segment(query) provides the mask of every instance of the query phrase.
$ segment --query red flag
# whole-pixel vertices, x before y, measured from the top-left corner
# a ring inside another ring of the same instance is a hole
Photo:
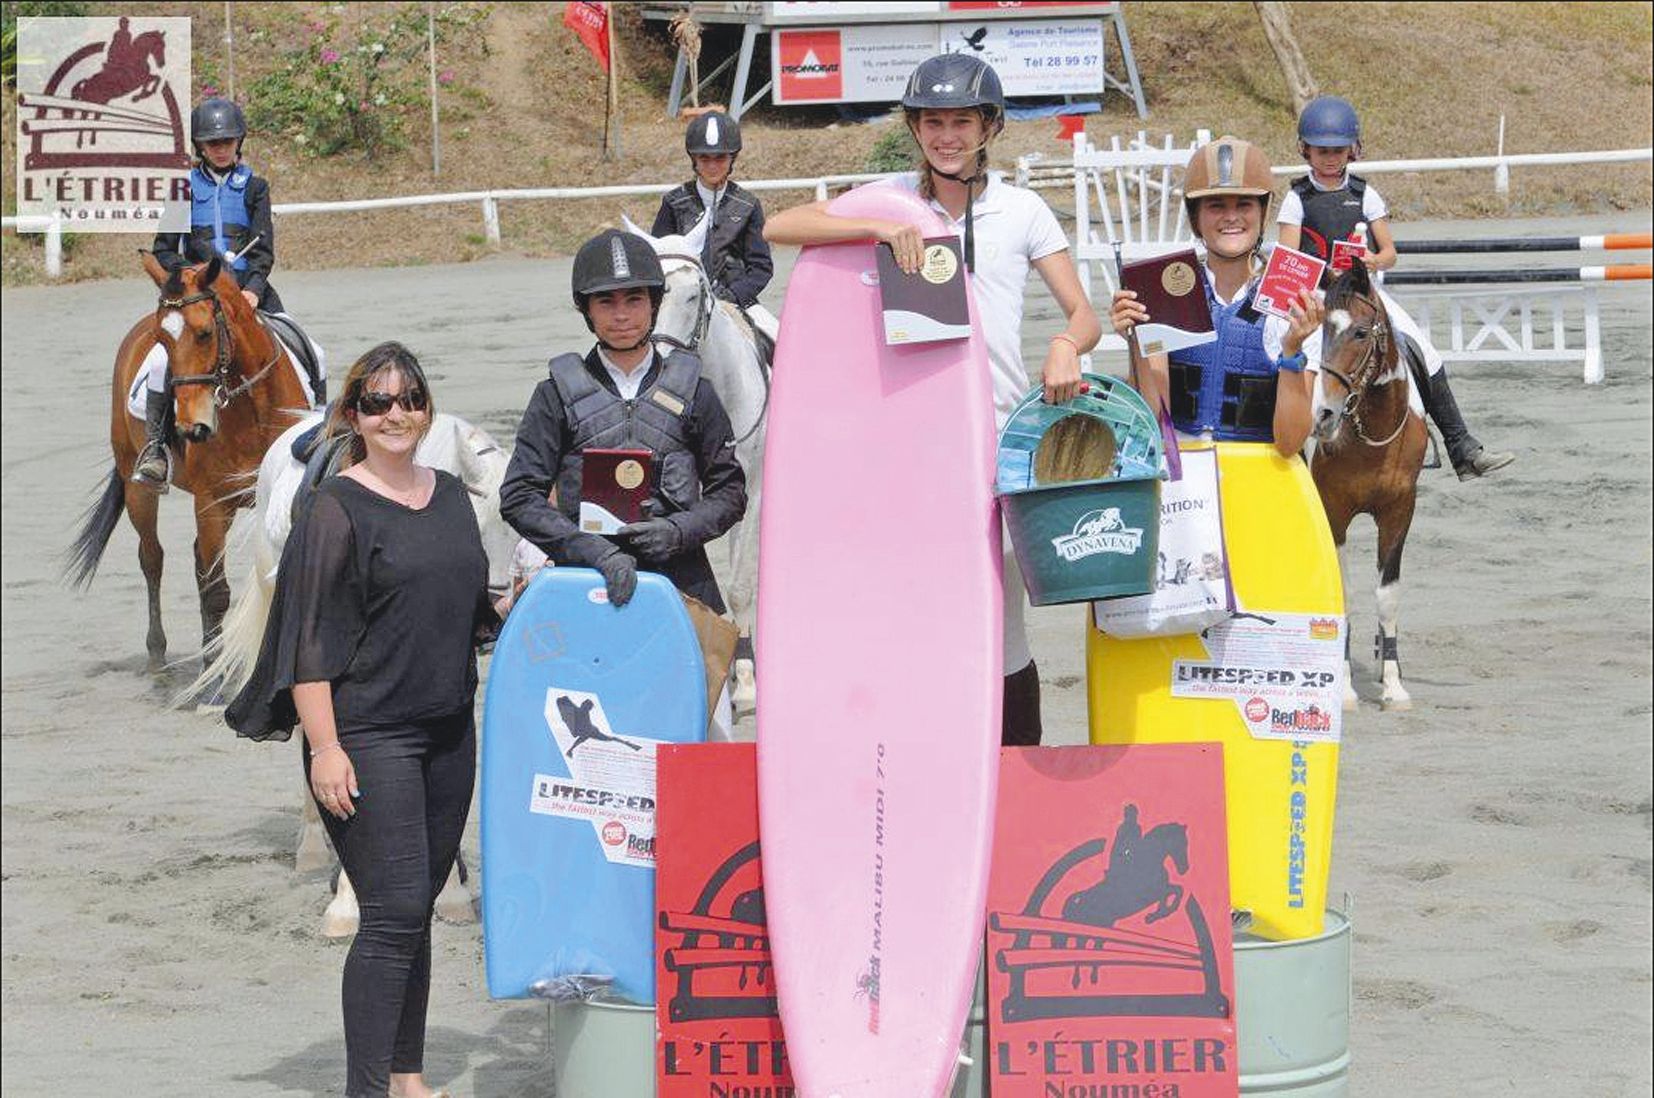
[[[1085,115],[1062,115],[1057,118],[1059,124],[1057,136],[1059,140],[1072,140],[1075,134],[1085,130]]]
[[[597,60],[605,72],[609,72],[610,64],[607,25],[609,15],[607,3],[574,0],[566,4],[563,19],[564,25],[573,31]]]

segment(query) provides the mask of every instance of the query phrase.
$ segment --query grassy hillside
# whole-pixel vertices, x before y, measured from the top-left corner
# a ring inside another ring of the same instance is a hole
[[[662,117],[673,49],[658,24],[646,25],[631,6],[621,7],[622,157],[601,159],[603,83],[600,71],[560,21],[562,4],[444,4],[440,34],[442,173],[431,172],[421,4],[245,4],[236,5],[236,79],[241,99],[255,86],[266,127],[249,140],[247,154],[282,202],[476,189],[669,181],[686,176],[680,123]],[[1362,107],[1368,156],[1388,158],[1492,153],[1501,111],[1507,116],[1507,149],[1513,152],[1632,147],[1650,144],[1654,25],[1648,4],[1292,4],[1296,32],[1323,90],[1348,95]],[[1144,123],[1117,94],[1087,124],[1095,138],[1140,130],[1188,137],[1198,127],[1237,133],[1263,144],[1279,164],[1295,157],[1291,103],[1251,5],[1132,2],[1126,11],[1151,113]],[[1646,164],[1594,169],[1516,169],[1508,199],[1493,194],[1490,172],[1385,177],[1381,184],[1399,220],[1424,216],[1496,216],[1650,208],[1654,198]],[[290,268],[462,261],[487,254],[478,207],[467,205],[401,211],[286,217],[280,221],[279,265]],[[860,170],[892,125],[841,123],[832,110],[763,107],[750,114],[738,177],[759,178]],[[653,199],[511,203],[500,207],[505,251],[532,255],[560,253],[625,210],[639,221],[654,215]],[[301,106],[315,100],[324,51],[346,55],[341,79],[358,80],[344,65],[380,40],[390,49],[367,96],[386,95],[386,104],[331,123]],[[193,15],[196,84],[227,87],[222,4],[145,4],[146,12]],[[82,236],[71,245],[68,277],[93,278],[134,272],[130,236]],[[1054,121],[1013,123],[994,151],[1006,167],[1022,151],[1063,156]],[[40,245],[7,233],[0,249],[7,284],[40,278]],[[16,111],[9,89],[4,102],[5,209],[13,209]],[[387,139],[378,153],[316,154],[340,130]],[[727,32],[708,28],[708,58],[732,48]],[[768,197],[772,208],[809,196]],[[87,4],[96,13],[117,5]]]

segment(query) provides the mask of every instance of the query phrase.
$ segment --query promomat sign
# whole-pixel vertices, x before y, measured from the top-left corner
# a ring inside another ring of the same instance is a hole
[[[149,232],[189,230],[189,113],[191,44],[189,18],[124,16],[91,18],[20,18],[17,25],[18,215],[23,218],[56,218],[75,231]]]

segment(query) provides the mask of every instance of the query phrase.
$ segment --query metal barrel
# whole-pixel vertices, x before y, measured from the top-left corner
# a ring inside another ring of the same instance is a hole
[[[655,1093],[656,1012],[654,1006],[595,1002],[587,1003],[555,1003],[553,1010],[553,1036],[555,1093],[559,1098],[651,1098]]]
[[[1291,1098],[1344,1098],[1348,1093],[1350,1004],[1351,1000],[1350,923],[1341,913],[1328,909],[1322,933],[1307,939],[1272,941],[1238,933],[1235,942],[1236,1018],[1240,1093],[1250,1095],[1287,1095]]]

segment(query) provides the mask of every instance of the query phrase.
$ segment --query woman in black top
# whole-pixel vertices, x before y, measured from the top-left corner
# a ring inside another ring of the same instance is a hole
[[[304,725],[308,782],[360,902],[361,924],[344,966],[343,997],[348,1096],[432,1096],[422,1077],[433,904],[455,858],[470,804],[475,774],[475,638],[495,617],[486,595],[487,562],[466,490],[455,477],[414,463],[415,449],[432,421],[433,407],[420,365],[400,343],[385,343],[368,352],[352,368],[328,424],[330,433],[350,432],[352,465],[317,488],[287,543],[278,574],[275,601],[254,678],[226,711],[230,724],[251,738],[287,738],[295,719]]]

